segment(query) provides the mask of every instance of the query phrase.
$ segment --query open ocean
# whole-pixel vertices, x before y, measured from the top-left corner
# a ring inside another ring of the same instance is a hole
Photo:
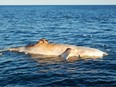
[[[13,47],[24,46],[36,43],[39,39],[44,38],[48,39],[51,42],[66,44],[68,44],[91,47],[99,49],[108,53],[110,55],[100,59],[96,59],[80,60],[74,62],[70,62],[58,59],[53,59],[43,58],[45,59],[38,58],[28,55],[22,53],[12,52],[5,51],[1,56],[0,52],[0,87],[68,87],[106,87],[116,87],[116,5],[110,6],[81,6],[0,6],[0,49],[3,49]]]

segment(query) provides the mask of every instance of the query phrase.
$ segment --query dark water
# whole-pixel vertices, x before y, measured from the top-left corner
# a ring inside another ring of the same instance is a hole
[[[22,53],[8,52],[3,52],[3,55],[0,56],[0,87],[36,87],[45,86],[60,87],[64,86],[87,87],[116,87],[116,6],[0,6],[0,49],[8,48],[12,47],[23,46],[30,44],[36,43],[39,39],[44,38],[48,39],[50,42],[63,43],[77,45],[93,47],[109,53],[109,56],[105,57],[101,59],[97,59],[81,60],[73,62],[68,62],[63,60],[57,59],[37,59],[29,55],[26,55]]]

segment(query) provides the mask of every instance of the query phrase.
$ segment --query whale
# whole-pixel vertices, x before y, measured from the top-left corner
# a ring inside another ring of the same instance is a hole
[[[10,49],[1,50],[1,52],[3,51],[7,51],[5,50],[9,51],[22,52],[26,54],[35,54],[42,55],[48,57],[48,56],[51,57],[49,56],[54,57],[59,57],[63,58],[67,60],[72,59],[70,60],[80,59],[93,58],[93,59],[97,58],[101,58],[108,55],[109,54],[98,49],[94,48],[87,47],[83,46],[79,46],[66,44],[62,44],[52,43],[47,40],[48,39],[43,38],[41,39],[36,43],[31,45],[30,45],[18,47],[8,48]]]

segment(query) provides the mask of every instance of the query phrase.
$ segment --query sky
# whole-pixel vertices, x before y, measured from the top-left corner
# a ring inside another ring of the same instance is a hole
[[[116,5],[116,0],[0,0],[0,5]]]

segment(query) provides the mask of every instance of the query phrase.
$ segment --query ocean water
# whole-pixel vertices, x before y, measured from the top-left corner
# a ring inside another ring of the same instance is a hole
[[[0,49],[3,49],[13,47],[24,46],[36,43],[39,39],[44,38],[48,39],[51,42],[59,43],[68,44],[91,47],[99,49],[108,53],[110,55],[100,59],[96,59],[80,60],[74,62],[70,62],[58,59],[50,58],[51,59],[45,58],[43,59],[21,53],[11,52],[5,51],[7,52],[0,53],[0,87],[64,87],[68,86],[75,87],[116,87],[116,6],[0,6]]]

